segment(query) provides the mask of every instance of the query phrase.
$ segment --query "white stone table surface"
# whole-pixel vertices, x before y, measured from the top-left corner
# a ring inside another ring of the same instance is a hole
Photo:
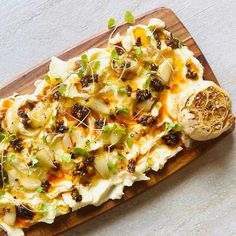
[[[106,29],[107,19],[113,17],[117,19],[123,16],[124,11],[128,9],[137,16],[147,11],[164,5],[174,10],[190,32],[202,50],[220,83],[231,95],[235,112],[236,89],[236,0],[136,0],[18,0],[1,0],[0,5],[0,87],[12,80],[16,76],[38,63],[87,38]],[[223,236],[236,235],[236,144],[234,132],[219,143],[212,149],[183,169],[148,191],[112,210],[64,234],[64,236],[77,235],[99,235],[103,236],[114,235],[118,236],[131,235],[211,235],[218,235]]]

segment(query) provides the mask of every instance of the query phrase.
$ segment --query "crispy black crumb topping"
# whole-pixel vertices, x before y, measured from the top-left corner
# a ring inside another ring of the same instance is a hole
[[[57,91],[57,90],[53,92],[53,98],[55,101],[59,101],[61,99],[62,95],[59,91]]]
[[[51,183],[47,180],[44,180],[41,185],[43,192],[47,193],[48,192],[50,187],[51,187]]]
[[[27,114],[26,113],[23,109],[19,109],[17,113],[18,115],[22,120],[22,124],[26,127],[28,127],[26,128],[30,127],[31,121]]]
[[[15,138],[10,142],[10,146],[14,149],[15,152],[21,152],[23,149],[23,142],[21,138]]]
[[[179,40],[173,37],[172,32],[169,37],[165,40],[166,45],[172,48],[173,49],[179,48]]]
[[[161,42],[158,31],[156,29],[153,33],[154,39],[156,40],[157,44],[157,48],[160,49],[161,49]]]
[[[131,158],[128,162],[127,170],[131,173],[134,173],[135,171],[135,165],[136,161],[132,159]]]
[[[162,137],[162,139],[167,146],[173,147],[177,145],[180,141],[180,132],[174,132],[176,133],[171,133],[166,135]]]
[[[64,133],[68,131],[68,126],[67,128],[64,124],[64,121],[59,121],[58,123],[57,121],[56,132],[60,133]]]
[[[146,100],[151,98],[152,97],[150,92],[148,92],[150,91],[146,89],[140,90],[142,89],[137,89],[136,94],[136,103],[140,103]]]
[[[139,122],[140,123],[144,126],[151,126],[156,122],[156,118],[151,115],[147,114],[149,115],[145,115],[143,116],[138,120]]]
[[[82,200],[82,196],[79,192],[79,190],[75,187],[73,187],[71,191],[71,195],[74,201],[75,200],[77,202],[83,201]]]
[[[160,92],[164,90],[165,88],[165,86],[162,82],[158,77],[159,76],[154,76],[156,75],[152,76],[151,77],[150,87],[154,89],[156,92]]]
[[[102,129],[104,125],[108,124],[102,119],[97,119],[99,120],[96,120],[95,124],[95,128],[98,129]]]
[[[150,66],[150,70],[153,71],[157,71],[158,70],[158,66],[154,63],[151,63]]]
[[[83,120],[85,123],[85,116],[86,118],[89,112],[89,109],[88,108],[77,103],[72,106],[72,110],[71,112],[72,116],[73,116],[81,121]]]
[[[136,40],[136,41],[135,45],[139,47],[142,45],[141,38],[142,37],[138,37]]]
[[[83,87],[87,87],[92,83],[96,82],[97,84],[98,80],[98,74],[95,74],[91,75],[86,75],[82,76],[81,80],[80,81],[80,82],[82,86]]]
[[[23,205],[18,205],[20,206],[16,206],[16,216],[20,218],[31,220],[32,220],[35,214],[35,213],[31,211],[29,206]]]

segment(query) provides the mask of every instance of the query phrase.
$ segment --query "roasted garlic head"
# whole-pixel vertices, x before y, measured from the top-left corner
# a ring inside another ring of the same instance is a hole
[[[191,87],[184,91],[179,95],[178,106],[178,119],[179,123],[183,126],[184,131],[188,136],[194,140],[200,141],[209,140],[217,137],[221,134],[227,130],[233,125],[234,121],[234,117],[231,110],[231,102],[229,96],[226,91],[225,91],[213,82],[211,81],[202,81],[197,84]]]

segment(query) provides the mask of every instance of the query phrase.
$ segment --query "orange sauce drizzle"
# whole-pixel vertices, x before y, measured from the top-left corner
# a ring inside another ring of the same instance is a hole
[[[140,37],[141,38],[142,46],[147,47],[149,44],[149,40],[147,38],[146,34],[146,30],[140,27],[136,27],[138,28],[134,29],[133,33],[134,33],[135,40]]]

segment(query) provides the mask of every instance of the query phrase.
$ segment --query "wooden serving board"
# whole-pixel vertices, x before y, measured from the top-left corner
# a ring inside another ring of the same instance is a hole
[[[89,206],[72,213],[56,218],[55,222],[51,225],[40,223],[33,226],[29,229],[25,230],[26,235],[31,236],[36,236],[45,235],[49,236],[53,235],[57,235],[89,220],[107,211],[125,201],[146,190],[155,185],[181,168],[185,166],[198,157],[206,150],[226,135],[226,133],[219,138],[208,142],[199,143],[189,150],[184,150],[170,160],[168,162],[163,169],[157,173],[152,171],[149,174],[150,180],[146,182],[141,182],[135,183],[131,188],[125,188],[125,194],[121,200],[111,201],[111,200],[98,207]],[[205,69],[204,72],[204,79],[213,81],[218,84],[218,83],[214,74],[198,46],[182,23],[174,13],[174,12],[166,8],[160,8],[153,10],[136,19],[136,22],[142,24],[147,24],[150,18],[158,17],[165,22],[167,30],[172,32],[173,35],[183,40],[184,44],[188,46],[190,50],[194,52],[195,57],[201,62]],[[35,80],[43,78],[48,71],[50,60],[48,60],[41,64],[21,75],[12,82],[3,88],[0,89],[0,96],[1,98],[9,96],[16,92],[22,94],[31,93],[34,89],[33,84]],[[87,40],[59,54],[58,57],[62,59],[67,60],[80,54],[92,47],[105,47],[112,31],[106,31]],[[130,26],[127,24],[123,24],[118,29],[119,32],[123,32]],[[0,236],[6,233],[0,232]],[[233,128],[228,133],[231,132]]]

